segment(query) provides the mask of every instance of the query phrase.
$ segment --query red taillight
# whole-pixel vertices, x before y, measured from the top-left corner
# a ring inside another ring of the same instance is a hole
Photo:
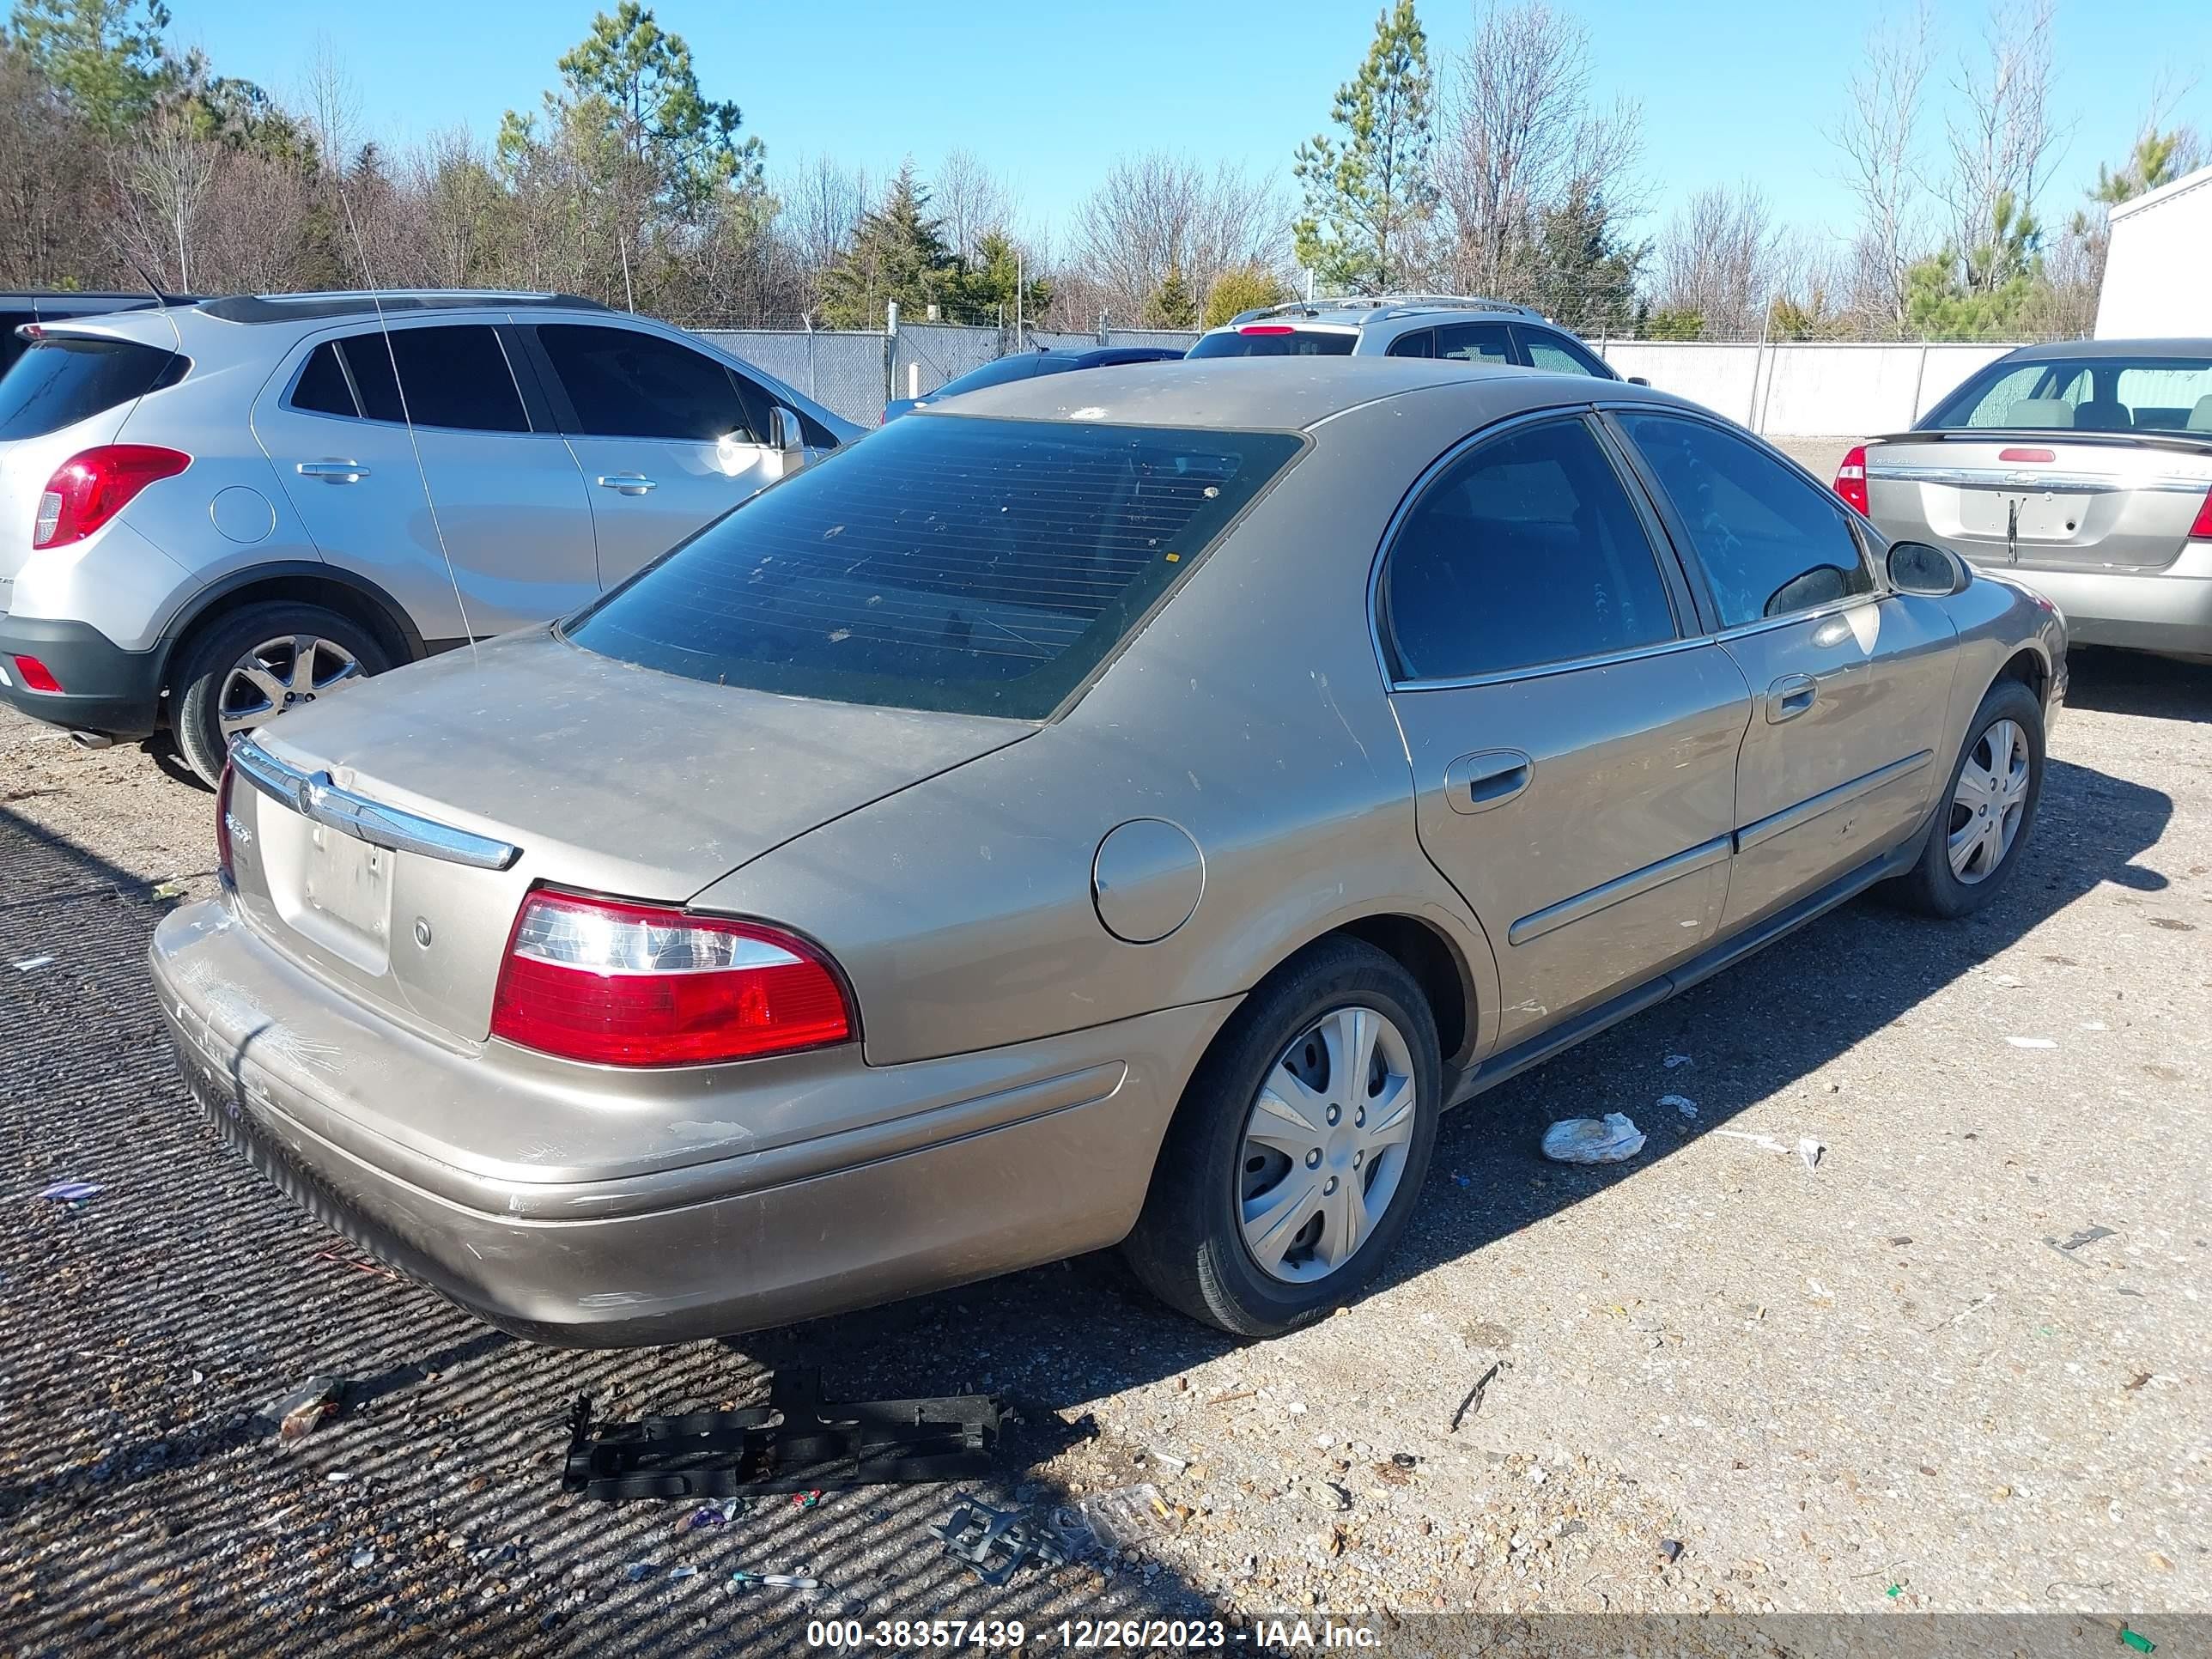
[[[690,1065],[747,1059],[844,1042],[852,1036],[852,1018],[843,988],[828,963],[812,946],[778,928],[660,907],[539,889],[525,898],[498,980],[490,1024],[493,1036],[563,1058],[627,1066]]]
[[[232,837],[230,826],[231,809],[234,768],[227,758],[220,776],[216,795],[216,842],[218,857],[217,872],[220,882],[226,886],[234,885]]]
[[[191,465],[191,456],[167,447],[142,445],[107,445],[82,452],[64,463],[51,477],[39,502],[32,544],[34,549],[64,545],[81,540],[97,532],[149,483],[180,474]]]
[[[2200,506],[2189,532],[2189,539],[2212,539],[2212,492],[2208,492],[2206,499]]]
[[[58,695],[64,689],[50,669],[40,659],[31,656],[17,654],[11,657],[18,677],[26,688],[33,691]]]
[[[1296,331],[1293,326],[1284,325],[1267,325],[1256,324],[1243,325],[1238,331],[1245,335],[1287,336]]]
[[[1999,452],[1998,459],[2002,462],[2049,464],[2056,459],[2055,452],[2047,448],[2028,447],[2007,447]]]
[[[1864,446],[1855,446],[1846,453],[1838,467],[1833,485],[1836,494],[1861,514],[1870,514],[1866,469],[1866,451]]]

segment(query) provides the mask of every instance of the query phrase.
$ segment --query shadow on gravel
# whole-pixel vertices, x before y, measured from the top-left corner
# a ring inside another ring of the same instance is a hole
[[[2196,664],[2106,648],[2081,647],[2069,653],[2069,684],[2067,700],[2071,708],[2140,717],[2203,722],[2212,721],[2212,664]]]
[[[143,882],[0,810],[0,963],[52,952],[51,967],[0,974],[0,1110],[15,1150],[0,1218],[0,1623],[22,1654],[99,1651],[756,1653],[798,1650],[807,1616],[1022,1618],[1031,1629],[1082,1616],[1190,1616],[1205,1597],[1174,1573],[1027,1572],[1003,1592],[983,1591],[927,1534],[951,1504],[942,1487],[832,1492],[814,1507],[770,1498],[726,1525],[688,1529],[688,1504],[589,1504],[558,1492],[566,1414],[581,1392],[604,1419],[754,1403],[776,1366],[816,1364],[832,1398],[1000,1391],[1022,1404],[1031,1422],[979,1497],[1053,1505],[1067,1494],[1027,1468],[1070,1435],[1096,1431],[1088,1407],[1103,1396],[1165,1379],[1236,1345],[1151,1303],[1111,1255],[1094,1256],[860,1314],[713,1343],[626,1353],[561,1352],[511,1341],[362,1259],[258,1184],[198,1120],[176,1077],[142,968],[146,940],[162,909]],[[1424,1203],[1389,1275],[1396,1282],[1562,1212],[1623,1176],[1543,1164],[1534,1146],[1550,1120],[1613,1109],[1637,1111],[1662,1158],[1859,1042],[2101,883],[2154,890],[2164,879],[2133,861],[2158,840],[2172,807],[2166,795],[2075,765],[2052,763],[2037,834],[2009,890],[1983,915],[1948,926],[1857,902],[1726,974],[1495,1092],[1445,1122]],[[257,1419],[311,1373],[343,1376],[359,1385],[344,1413],[287,1451]],[[1648,1123],[1666,1050],[1694,1052],[1704,1116],[1696,1124]],[[734,1570],[817,1578],[817,1596],[730,1589]],[[1086,1454],[1119,1480],[1148,1479],[1129,1446],[1098,1442]],[[30,1196],[64,1177],[104,1183],[81,1209]]]

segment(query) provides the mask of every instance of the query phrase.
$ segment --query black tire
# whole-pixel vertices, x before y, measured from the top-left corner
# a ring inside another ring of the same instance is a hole
[[[1276,1336],[1316,1319],[1358,1292],[1386,1259],[1410,1218],[1429,1163],[1441,1109],[1441,1066],[1434,1015],[1415,980],[1389,956],[1358,940],[1334,939],[1319,943],[1269,975],[1229,1021],[1194,1072],[1165,1138],[1142,1214],[1122,1250],[1138,1277],[1163,1301],[1196,1319],[1241,1337]],[[1310,1284],[1292,1284],[1261,1270],[1244,1241],[1240,1213],[1247,1121],[1260,1090],[1297,1041],[1333,1010],[1364,1006],[1386,1015],[1404,1039],[1412,1061],[1415,1118],[1393,1195],[1344,1263]]]
[[[289,635],[313,635],[336,645],[354,659],[364,676],[382,672],[392,665],[388,652],[371,632],[340,613],[311,604],[278,601],[249,605],[226,617],[188,647],[180,669],[173,678],[173,732],[179,751],[192,770],[211,787],[218,781],[228,750],[220,723],[220,702],[226,679],[243,658],[265,642]]]
[[[2030,689],[2017,680],[2005,679],[1992,684],[1970,723],[1963,747],[1948,775],[1921,856],[1911,870],[1891,884],[1893,897],[1908,908],[1943,920],[1963,917],[1985,906],[2010,882],[2028,844],[2037,814],[2045,769],[2045,732],[2042,707]],[[1948,842],[1959,810],[1954,805],[1961,777],[1970,760],[1977,760],[1991,728],[2005,720],[2015,723],[2025,735],[2028,760],[2028,775],[2018,829],[1996,866],[1977,881],[1964,881],[1953,871]]]

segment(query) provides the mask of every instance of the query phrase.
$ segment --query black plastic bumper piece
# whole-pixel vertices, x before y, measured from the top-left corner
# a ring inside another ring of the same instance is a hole
[[[575,1406],[562,1480],[564,1490],[611,1501],[642,1498],[714,1498],[755,1493],[800,1492],[878,1484],[972,1480],[988,1475],[1000,1431],[1000,1407],[993,1396],[972,1395],[887,1401],[826,1403],[820,1397],[818,1372],[800,1367],[773,1378],[769,1407],[642,1419],[629,1424],[593,1425],[587,1397]]]
[[[161,725],[161,653],[124,650],[88,623],[69,620],[15,617],[0,612],[0,699],[27,715],[52,725],[118,738],[138,738],[149,734]],[[14,658],[29,655],[41,662],[63,688],[60,693],[39,692],[27,688]]]

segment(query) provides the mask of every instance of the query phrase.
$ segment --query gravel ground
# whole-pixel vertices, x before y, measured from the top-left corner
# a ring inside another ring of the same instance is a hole
[[[140,959],[161,910],[210,886],[210,798],[137,748],[88,755],[0,713],[0,1652],[764,1651],[798,1647],[807,1615],[1020,1617],[1036,1628],[1108,1612],[2071,1612],[2126,1617],[2151,1635],[2211,1606],[2208,1140],[2212,1052],[2212,671],[2084,653],[2021,878],[1982,916],[1943,927],[1860,902],[1448,1120],[1420,1212],[1384,1284],[1357,1307],[1285,1341],[1240,1346],[1154,1307],[1106,1255],[861,1315],[716,1343],[623,1354],[562,1352],[514,1343],[365,1261],[250,1178],[192,1115],[161,1041]],[[720,1528],[684,1529],[689,1506],[587,1504],[557,1491],[564,1417],[580,1391],[614,1415],[750,1402],[791,1363],[819,1364],[832,1398],[1004,1390],[1025,1418],[986,1498],[1053,1506],[1148,1482],[1162,1499],[1137,1546],[984,1592],[927,1535],[951,1494],[909,1487],[764,1501]],[[1534,1146],[1550,1120],[1626,1110],[1651,1137],[1633,1164],[1592,1172],[1545,1164]],[[260,1413],[313,1372],[351,1381],[344,1413],[287,1450]],[[732,1588],[735,1570],[814,1577],[813,1594]],[[81,1208],[33,1196],[63,1177],[104,1183]]]

